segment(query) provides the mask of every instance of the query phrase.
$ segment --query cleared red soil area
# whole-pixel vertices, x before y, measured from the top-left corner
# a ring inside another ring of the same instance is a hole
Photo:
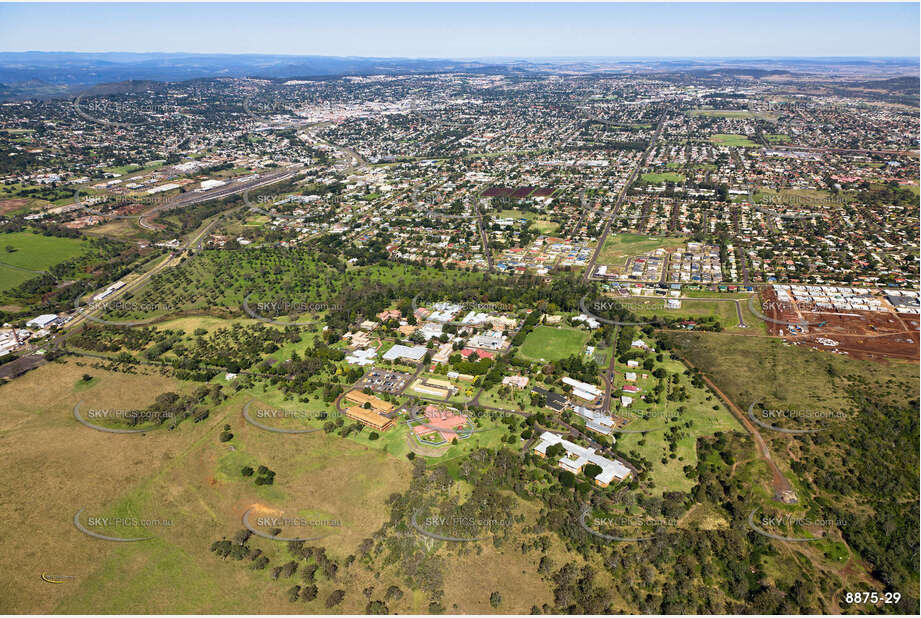
[[[25,207],[29,204],[29,200],[22,198],[9,198],[11,199],[0,200],[0,215],[15,211]]]
[[[812,310],[808,307],[795,307],[791,304],[777,302],[772,290],[763,291],[765,315],[782,323],[767,323],[770,335],[781,336],[789,342],[831,352],[842,353],[864,360],[880,360],[890,358],[918,361],[921,336],[919,315],[899,314],[889,310],[877,312],[851,310],[846,313]],[[796,325],[804,320],[808,323],[803,332],[789,328],[790,323]]]

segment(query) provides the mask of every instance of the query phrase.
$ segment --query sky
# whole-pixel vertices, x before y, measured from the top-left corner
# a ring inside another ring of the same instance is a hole
[[[0,51],[35,51],[249,53],[428,58],[547,57],[644,57],[919,56],[919,3],[879,3],[751,4],[747,3],[607,4],[512,3],[502,4],[351,4],[8,4],[0,3]]]

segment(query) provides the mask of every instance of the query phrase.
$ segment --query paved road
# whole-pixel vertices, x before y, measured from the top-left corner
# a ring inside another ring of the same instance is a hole
[[[742,328],[748,327],[747,326],[744,321],[741,305],[741,301],[735,300],[736,308],[739,321],[738,326]]]
[[[580,216],[575,225],[571,230],[568,236],[571,242],[575,235],[581,227],[582,223],[585,219],[586,215],[586,194],[587,190],[583,189],[580,196],[580,202],[581,212]]]
[[[583,280],[588,281],[594,271],[596,262],[605,243],[606,239],[609,234],[612,222],[617,217],[628,190],[632,185],[638,173],[645,164],[648,157],[656,143],[664,126],[666,116],[664,113],[648,146],[642,157],[632,171],[627,181],[624,185],[620,193],[612,211],[606,222],[594,252],[585,269]]]
[[[913,150],[906,151],[892,150],[874,150],[852,149],[824,148],[789,145],[785,146],[775,145],[770,147],[771,150],[787,150],[800,151],[819,152],[837,154],[883,155],[899,155],[918,156],[919,151]]]
[[[477,200],[474,200],[474,208],[477,219],[478,230],[481,238],[482,248],[486,259],[489,272],[494,272],[493,259],[492,261],[491,251],[488,244],[487,234],[483,225],[483,216],[479,208],[479,204]]]

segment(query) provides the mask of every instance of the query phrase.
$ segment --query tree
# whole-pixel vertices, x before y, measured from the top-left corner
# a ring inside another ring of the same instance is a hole
[[[389,614],[389,609],[383,601],[379,600],[372,600],[366,607],[366,614],[371,615],[384,615]]]
[[[490,593],[490,603],[493,608],[498,608],[501,603],[502,598],[500,593],[497,591]]]
[[[305,602],[311,601],[315,599],[318,594],[318,589],[316,585],[311,585],[303,587],[300,593],[300,599]]]
[[[332,592],[326,600],[325,605],[327,608],[331,608],[341,603],[345,596],[345,590],[337,589]]]
[[[565,487],[571,488],[575,486],[575,477],[573,473],[567,470],[561,470],[559,476],[561,484]]]

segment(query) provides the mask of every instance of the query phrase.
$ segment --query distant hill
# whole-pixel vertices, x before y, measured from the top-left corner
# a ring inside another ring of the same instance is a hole
[[[72,53],[64,52],[0,52],[0,92],[19,94],[75,91],[74,86],[83,87],[94,84],[133,81],[180,81],[198,78],[229,77],[252,77],[283,78],[343,75],[438,72],[465,70],[496,70],[496,64],[472,61],[383,58],[363,58],[308,56],[197,54]]]
[[[848,68],[852,74],[858,72],[867,79],[896,77],[918,73],[918,60],[909,58],[552,58],[427,59],[239,54],[139,53],[0,52],[0,99],[73,95],[95,84],[140,81],[174,82],[200,78],[235,77],[257,77],[279,79],[328,77],[348,75],[433,73],[438,72],[461,72],[521,74],[574,73],[606,75],[612,72],[651,73],[676,76],[681,75],[706,79],[775,77],[793,73],[826,73]]]

